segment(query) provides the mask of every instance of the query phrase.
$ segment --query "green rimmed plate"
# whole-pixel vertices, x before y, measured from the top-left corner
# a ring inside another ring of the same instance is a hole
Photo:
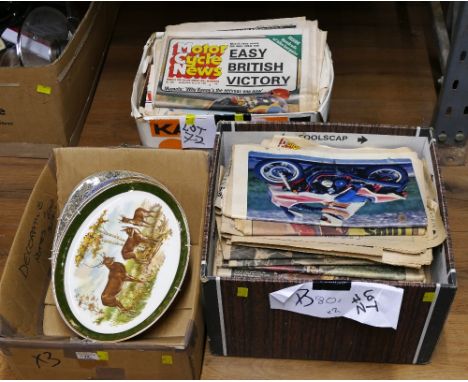
[[[58,309],[68,326],[79,335],[93,341],[120,341],[133,337],[153,325],[168,309],[180,289],[187,270],[189,255],[189,231],[185,214],[176,200],[167,189],[155,181],[140,174],[124,172],[98,173],[82,181],[82,184],[91,184],[84,193],[78,186],[63,211],[53,248],[53,288]]]

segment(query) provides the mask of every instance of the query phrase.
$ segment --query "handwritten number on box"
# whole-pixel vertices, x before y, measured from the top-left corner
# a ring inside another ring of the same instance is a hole
[[[299,288],[295,294],[297,298],[296,305],[300,305],[305,308],[310,306],[314,304],[318,305],[322,305],[326,306],[326,314],[337,316],[341,313],[337,306],[342,300],[339,298],[332,296],[325,296],[320,294],[314,293],[313,289],[303,288]]]
[[[186,145],[191,143],[195,145],[197,145],[204,146],[205,142],[205,137],[206,131],[207,129],[200,126],[195,125],[188,125],[188,124],[184,126],[182,130],[184,131],[183,138],[183,143],[185,147]]]
[[[367,302],[372,302],[375,304],[365,305],[364,303],[360,296],[356,293],[353,298],[352,303],[357,305],[356,306],[356,310],[357,314],[363,313],[367,313],[367,309],[375,309],[378,313],[378,303],[373,294],[374,290],[367,290],[363,292],[363,296]]]
[[[191,148],[206,149],[214,147],[214,141],[216,133],[216,124],[213,116],[204,116],[200,117],[192,116],[186,116],[185,121],[182,117],[180,121],[181,125],[181,136],[182,148]]]

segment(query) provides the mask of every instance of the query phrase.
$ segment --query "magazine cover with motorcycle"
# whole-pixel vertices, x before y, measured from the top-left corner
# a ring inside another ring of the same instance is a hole
[[[335,154],[328,157],[299,154],[300,150],[295,152],[244,147],[236,149],[233,158],[234,180],[246,179],[233,191],[232,214],[234,218],[257,220],[287,222],[349,227],[423,227],[427,225],[427,218],[423,200],[416,176],[412,157],[389,158],[383,154],[379,160],[375,154],[348,159]]]

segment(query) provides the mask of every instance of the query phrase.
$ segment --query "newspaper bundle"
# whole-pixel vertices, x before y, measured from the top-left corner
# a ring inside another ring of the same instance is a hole
[[[216,22],[188,23],[166,27],[165,33],[158,33],[149,56],[146,83],[141,99],[140,110],[146,116],[229,113],[270,114],[280,114],[298,112],[317,112],[328,90],[332,68],[330,52],[326,45],[327,33],[319,29],[317,21],[307,20],[303,17],[239,22]]]
[[[320,275],[334,278],[341,277],[418,281],[425,281],[428,277],[424,268],[432,262],[432,248],[442,243],[446,236],[433,184],[423,161],[410,148],[384,149],[363,148],[355,149],[339,149],[315,144],[298,137],[288,136],[275,136],[259,145],[245,144],[233,145],[232,163],[225,170],[216,202],[217,216],[216,220],[219,240],[217,273],[221,275],[239,275],[246,271]]]

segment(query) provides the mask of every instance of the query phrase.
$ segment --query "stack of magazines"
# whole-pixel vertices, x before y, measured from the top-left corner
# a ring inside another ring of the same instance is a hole
[[[242,22],[217,22],[187,23],[167,27],[164,33],[155,33],[152,48],[148,50],[146,60],[147,73],[146,84],[141,95],[140,113],[147,116],[222,114],[278,114],[307,112],[313,113],[318,111],[329,93],[333,77],[331,55],[326,43],[327,33],[318,29],[318,22],[299,17],[291,18]]]
[[[280,135],[264,141],[260,145],[238,144],[233,146],[231,163],[225,167],[216,203],[216,217],[218,240],[214,274],[226,277],[259,277],[274,276],[280,279],[303,279],[309,277],[316,279],[359,278],[426,282],[430,276],[427,267],[432,261],[432,248],[442,243],[447,236],[440,213],[435,188],[425,164],[412,149],[404,147],[393,149],[357,148],[353,149],[335,148],[316,144],[296,136]]]

